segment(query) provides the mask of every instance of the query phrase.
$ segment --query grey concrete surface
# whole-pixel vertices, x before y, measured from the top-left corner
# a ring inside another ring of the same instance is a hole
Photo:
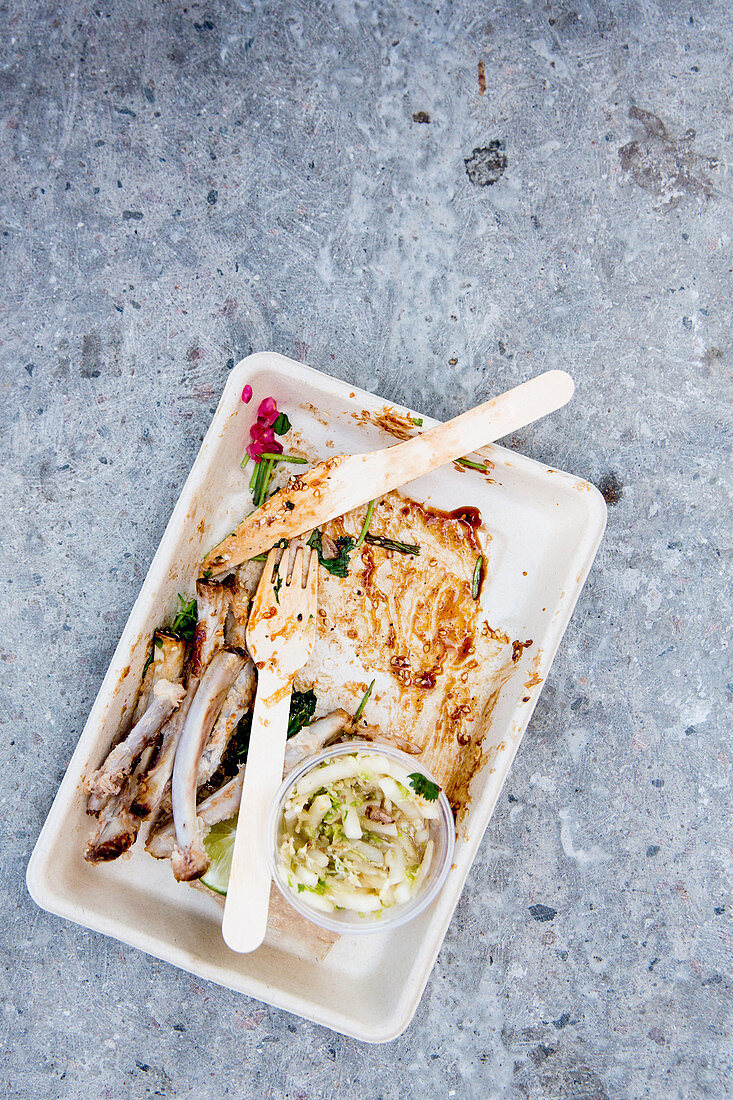
[[[0,770],[3,982],[0,1077],[10,1098],[252,1097],[284,1100],[506,1097],[526,1100],[730,1097],[730,740],[730,571],[731,176],[731,5],[721,0],[362,2],[71,0],[64,3],[2,3],[0,185],[3,582]],[[569,366],[579,384],[573,406],[511,439],[510,445],[601,484],[611,504],[606,538],[490,827],[412,1027],[388,1048],[370,1048],[218,988],[35,909],[24,888],[24,867],[119,635],[231,366],[252,349],[274,349],[443,418],[548,366]]]

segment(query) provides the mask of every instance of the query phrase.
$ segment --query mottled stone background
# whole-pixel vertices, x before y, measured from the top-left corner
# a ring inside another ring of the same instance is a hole
[[[2,3],[0,135],[3,593],[0,768],[3,978],[0,1077],[12,1098],[244,1097],[295,1100],[509,1097],[513,1099],[720,1098],[733,1095],[730,1071],[730,752],[725,715],[733,690],[725,646],[729,636],[731,240],[731,5],[723,0],[336,2],[70,0],[66,3]],[[253,349],[274,349],[442,418],[551,366],[569,367],[578,382],[573,406],[511,439],[510,445],[601,484],[610,505],[607,535],[485,840],[412,1027],[388,1048],[370,1048],[231,993],[37,910],[24,890],[24,866],[231,365]]]

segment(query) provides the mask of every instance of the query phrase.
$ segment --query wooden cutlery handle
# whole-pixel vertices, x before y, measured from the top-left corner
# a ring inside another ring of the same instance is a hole
[[[544,373],[414,438],[393,446],[381,453],[385,459],[383,492],[396,488],[438,467],[463,456],[562,407],[573,394],[574,384],[570,376],[562,370],[553,370]]]
[[[266,824],[271,802],[281,782],[291,695],[291,689],[285,690],[281,698],[276,698],[284,687],[283,681],[264,669],[259,672],[257,694],[253,716],[229,884],[222,925],[223,938],[231,949],[238,952],[252,952],[263,943],[267,926],[271,877],[268,862],[268,850],[270,839],[266,834]]]

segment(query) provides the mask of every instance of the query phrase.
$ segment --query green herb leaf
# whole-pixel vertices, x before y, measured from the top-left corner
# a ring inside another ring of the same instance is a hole
[[[468,468],[477,470],[483,473],[488,473],[488,469],[486,465],[466,458],[459,458],[455,461],[461,465]]]
[[[365,707],[371,695],[376,680],[372,680],[367,689],[360,703],[358,708],[353,717],[353,721],[357,722],[361,717]]]
[[[253,503],[256,508],[262,505],[267,497],[270,483],[275,463],[273,459],[263,459],[257,465],[257,469],[258,473],[255,482],[253,492]]]
[[[381,536],[371,535],[367,533],[364,540],[369,544],[379,546],[385,549],[412,555],[420,555],[420,546],[416,544],[409,544],[403,543]]]
[[[162,640],[158,638],[157,633],[154,632],[150,651],[143,667],[141,680],[144,680],[146,674],[154,659],[155,649],[162,647]]]
[[[275,594],[276,602],[279,606],[279,592],[282,585],[282,577],[278,572],[275,580],[273,583],[273,589]]]
[[[423,417],[411,417],[411,420],[414,426],[419,427],[423,426]]]
[[[179,592],[178,596],[179,608],[170,629],[171,633],[187,642],[193,641],[198,620],[197,603],[195,597],[188,603]]]
[[[473,575],[471,592],[473,599],[478,599],[483,573],[483,564],[484,560],[481,554],[477,559]]]
[[[288,738],[292,737],[311,721],[315,712],[317,700],[314,690],[310,689],[305,692],[293,691],[291,699],[290,710],[287,733]]]
[[[315,527],[308,541],[308,545],[317,551],[320,565],[333,575],[342,578],[347,577],[350,560],[349,555],[355,544],[354,539],[349,536],[342,536],[336,540],[337,556],[330,558],[325,558],[323,554],[322,537],[320,530]]]
[[[212,575],[212,570],[210,569],[205,569],[202,574],[202,578],[207,581],[211,579]]]
[[[295,505],[291,500],[290,502],[289,500],[285,502],[285,506],[287,510],[293,510],[295,509]]]
[[[363,544],[368,533],[369,524],[370,524],[376,502],[375,498],[369,502],[362,528],[354,546],[354,549],[358,549]]]
[[[439,785],[433,782],[421,773],[413,773],[408,776],[409,782],[416,794],[431,802],[436,800],[441,789]]]
[[[274,434],[282,435],[286,434],[291,428],[291,424],[286,413],[280,412],[273,425]]]
[[[305,458],[299,456],[283,454],[277,454],[273,452],[263,452],[261,457],[265,459],[272,459],[278,462],[284,462],[298,464],[306,464],[308,460]]]

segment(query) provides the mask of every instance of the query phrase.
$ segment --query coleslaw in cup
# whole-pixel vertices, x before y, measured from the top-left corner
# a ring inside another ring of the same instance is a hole
[[[329,748],[307,759],[284,780],[272,803],[267,826],[270,866],[275,883],[287,901],[302,915],[330,931],[345,934],[377,932],[397,928],[422,912],[437,897],[451,866],[455,842],[454,820],[448,800],[430,773],[413,757],[393,747],[368,741],[356,740]]]

